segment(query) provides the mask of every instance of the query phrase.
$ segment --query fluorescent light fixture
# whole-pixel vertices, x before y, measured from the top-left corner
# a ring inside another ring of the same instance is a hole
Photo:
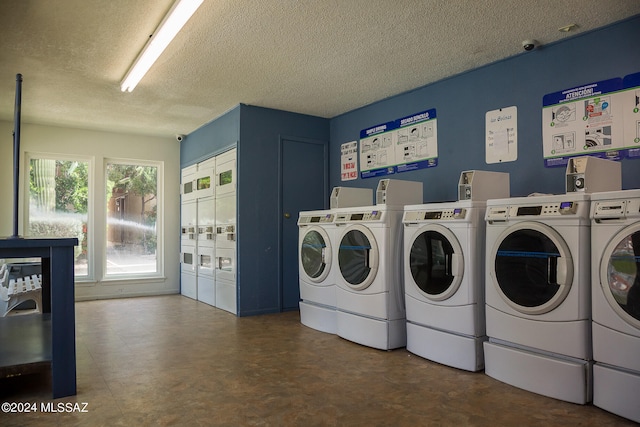
[[[134,63],[127,73],[121,84],[121,90],[131,92],[144,76],[169,44],[203,2],[205,0],[177,0],[151,37]]]

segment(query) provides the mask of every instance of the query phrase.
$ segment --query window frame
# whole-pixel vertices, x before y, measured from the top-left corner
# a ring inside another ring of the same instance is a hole
[[[165,242],[164,230],[164,162],[147,160],[109,157],[103,158],[103,185],[101,194],[105,194],[105,203],[102,215],[104,223],[102,229],[103,250],[102,261],[102,282],[118,283],[144,280],[149,279],[163,279],[165,274],[164,267],[164,240]],[[156,272],[131,273],[107,273],[108,212],[108,202],[106,198],[107,184],[108,180],[107,172],[109,164],[120,165],[131,165],[149,167],[156,167],[157,171],[156,183]]]
[[[77,162],[87,163],[88,168],[87,173],[87,188],[88,189],[87,200],[87,274],[80,276],[74,274],[76,284],[86,283],[95,281],[95,263],[97,258],[95,248],[95,203],[94,184],[95,164],[94,157],[89,156],[42,152],[25,152],[24,157],[23,204],[23,212],[22,216],[23,220],[23,224],[22,229],[25,236],[29,236],[30,224],[30,164],[32,160],[47,160]]]

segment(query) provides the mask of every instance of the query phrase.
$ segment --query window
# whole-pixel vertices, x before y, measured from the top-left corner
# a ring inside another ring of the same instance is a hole
[[[36,237],[77,237],[79,244],[75,249],[75,277],[80,278],[89,278],[89,262],[92,255],[88,249],[89,233],[88,219],[90,214],[89,209],[90,192],[89,188],[90,164],[88,160],[70,159],[58,159],[34,156],[29,156],[29,201],[27,217],[28,224],[26,234]]]
[[[106,163],[106,219],[106,276],[137,275],[154,276],[160,273],[158,246],[158,222],[159,218],[158,181],[158,165],[115,161],[111,160]]]

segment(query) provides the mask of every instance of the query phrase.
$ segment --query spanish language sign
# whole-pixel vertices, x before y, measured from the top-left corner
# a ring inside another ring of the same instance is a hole
[[[570,157],[589,155],[615,160],[627,157],[640,157],[640,116],[638,112],[640,95],[640,72],[621,78],[614,78],[577,87],[550,94],[544,96],[542,117],[543,129],[543,155],[546,167],[566,166]]]
[[[415,114],[360,131],[360,160],[361,178],[368,178],[437,166],[437,121],[435,108]]]

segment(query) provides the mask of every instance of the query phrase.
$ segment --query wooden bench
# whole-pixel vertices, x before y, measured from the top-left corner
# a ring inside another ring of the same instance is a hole
[[[20,277],[13,279],[9,279],[9,267],[4,262],[0,268],[0,317],[5,317],[9,315],[37,313],[42,313],[42,274],[34,274],[30,276]],[[13,310],[24,302],[32,299],[36,305],[35,309],[27,310]]]

